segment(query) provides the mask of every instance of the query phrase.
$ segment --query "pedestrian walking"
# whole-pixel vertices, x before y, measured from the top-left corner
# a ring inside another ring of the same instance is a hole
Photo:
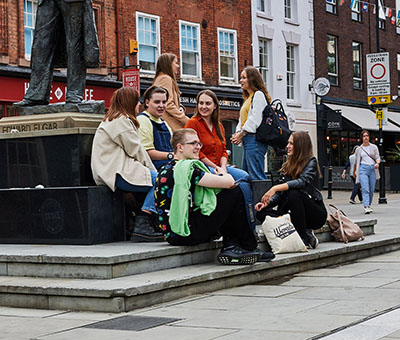
[[[361,135],[362,143],[356,151],[356,161],[353,174],[356,178],[356,183],[360,183],[361,187],[364,209],[364,213],[367,214],[374,212],[371,207],[376,181],[380,179],[380,175],[378,170],[380,162],[380,157],[378,147],[374,144],[370,142],[370,133],[366,130],[362,130]]]
[[[356,178],[353,176],[355,163],[356,161],[356,157],[355,153],[357,149],[359,146],[357,145],[353,147],[351,154],[348,159],[343,170],[341,177],[343,179],[345,179],[346,174],[346,170],[349,169],[349,174],[353,183],[353,187],[349,202],[351,204],[356,204],[355,197],[357,196],[359,199],[360,203],[362,203],[362,197],[361,188],[359,183],[356,183]]]

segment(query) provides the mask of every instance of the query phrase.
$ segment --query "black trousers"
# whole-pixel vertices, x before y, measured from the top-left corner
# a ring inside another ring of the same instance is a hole
[[[351,177],[353,183],[353,187],[350,199],[353,200],[355,199],[356,195],[357,195],[360,201],[363,201],[362,196],[360,183],[356,183],[356,181],[355,177],[351,176]]]
[[[84,64],[83,53],[83,38],[82,34],[83,30],[83,2],[66,2],[63,0],[47,0],[38,6],[36,24],[34,38],[32,47],[31,64],[32,70],[30,84],[27,92],[24,98],[34,100],[49,101],[51,87],[52,83],[57,41],[61,32],[60,25],[63,25],[63,30],[65,33],[67,60],[67,87],[66,100],[79,99],[82,101],[86,78],[86,68]]]
[[[311,198],[305,193],[299,190],[292,189],[287,191],[287,202],[286,209],[283,211],[266,208],[257,213],[257,219],[264,221],[265,217],[268,216],[276,217],[285,214],[289,210],[292,222],[300,237],[306,238],[306,229],[319,229],[325,224],[327,217],[327,212],[323,201],[318,201]]]
[[[173,245],[195,245],[210,242],[215,236],[222,235],[224,247],[232,245],[238,245],[246,250],[254,250],[257,246],[257,242],[254,234],[249,225],[245,208],[243,194],[238,186],[233,189],[226,189],[217,194],[217,205],[215,210],[208,216],[202,214],[199,210],[189,213],[189,220],[190,236],[184,237],[175,234],[167,238],[168,242]]]

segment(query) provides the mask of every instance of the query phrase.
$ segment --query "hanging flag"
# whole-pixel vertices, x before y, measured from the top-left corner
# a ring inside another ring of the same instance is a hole
[[[326,0],[326,2],[331,3],[333,3],[333,0]]]
[[[340,0],[340,1],[339,5],[342,6],[343,5],[345,0]]]
[[[395,24],[396,20],[396,19],[393,15],[391,18],[391,24]]]
[[[369,11],[368,10],[369,4],[367,3],[363,3],[362,7],[362,11],[365,12]]]
[[[376,5],[373,5],[373,14],[376,14]]]
[[[351,0],[351,2],[350,6],[352,10],[358,9],[357,8],[358,0]]]
[[[397,19],[400,19],[400,11],[399,9],[397,13],[399,13],[397,15]]]
[[[385,12],[386,17],[390,17],[392,12],[392,9],[390,7],[386,7],[386,14]]]
[[[379,19],[384,20],[386,19],[385,14],[383,8],[383,7],[380,0],[378,0],[378,11]]]

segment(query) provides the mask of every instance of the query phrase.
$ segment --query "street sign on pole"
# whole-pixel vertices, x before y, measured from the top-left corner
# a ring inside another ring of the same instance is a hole
[[[390,79],[389,56],[389,52],[379,53],[367,54],[366,57],[367,83],[368,104],[373,105],[390,104]]]
[[[135,88],[140,94],[140,74],[139,69],[126,69],[122,71],[123,85],[125,87],[131,87]]]

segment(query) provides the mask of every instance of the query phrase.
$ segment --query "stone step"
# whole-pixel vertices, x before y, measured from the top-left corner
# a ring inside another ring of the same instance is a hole
[[[109,312],[122,312],[165,302],[192,295],[268,280],[309,270],[354,261],[358,259],[400,249],[400,237],[396,235],[369,235],[362,241],[345,244],[337,242],[323,242],[317,249],[304,253],[280,254],[272,262],[260,263],[250,266],[222,266],[213,261],[208,263],[198,264],[109,279],[108,280],[28,277],[20,277],[0,276],[0,305],[13,307],[78,310]]]
[[[211,262],[215,260],[221,246],[221,242],[214,242],[196,246],[184,247],[172,246],[166,243],[141,243],[120,242],[114,243],[87,246],[61,245],[3,245],[0,249],[0,275],[5,276],[50,277],[89,279],[108,279],[151,272],[173,268]],[[365,235],[373,234],[376,220],[365,220],[357,222],[363,230]],[[331,241],[330,229],[326,226],[315,233],[321,242]],[[261,241],[260,247],[265,250],[265,245]]]

